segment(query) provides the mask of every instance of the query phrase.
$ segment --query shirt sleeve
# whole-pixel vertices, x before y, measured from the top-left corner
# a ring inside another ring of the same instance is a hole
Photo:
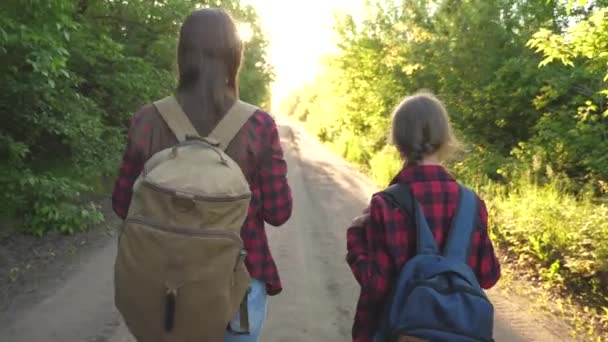
[[[381,196],[377,195],[372,200],[370,208],[369,220],[361,227],[352,227],[348,229],[347,236],[347,250],[348,248],[347,260],[355,277],[363,289],[372,293],[374,298],[380,299],[384,297],[388,289],[388,281],[392,276],[394,272],[394,267],[388,252],[388,248],[386,244],[384,230],[386,213],[390,210]]]
[[[472,264],[481,287],[485,289],[488,289],[494,286],[498,281],[501,275],[501,267],[494,250],[493,244],[488,233],[488,212],[484,201],[480,199],[479,202],[479,224],[477,238],[473,241],[477,246],[477,254],[470,257],[474,260],[468,264]]]
[[[395,268],[388,251],[385,236],[385,218],[390,217],[389,213],[390,209],[382,197],[377,195],[372,200],[370,207],[370,215],[368,221],[361,227],[350,227],[347,232],[347,261],[354,275],[361,287],[360,297],[357,306],[357,313],[355,319],[355,328],[353,332],[353,338],[355,339],[373,335],[373,331],[381,314],[382,306],[390,292],[391,286],[390,281],[394,278]]]
[[[292,196],[290,187],[287,180],[287,167],[280,141],[276,124],[270,115],[266,115],[263,124],[264,128],[261,138],[265,147],[259,166],[259,174],[260,186],[263,201],[262,206],[262,212],[264,220],[268,223],[275,226],[279,226],[283,224],[290,218],[292,211]]]
[[[129,209],[134,183],[141,172],[144,166],[143,154],[135,140],[135,116],[131,121],[128,136],[128,140],[123,155],[118,177],[115,182],[112,197],[112,201],[113,209],[117,216],[124,220],[126,217]]]

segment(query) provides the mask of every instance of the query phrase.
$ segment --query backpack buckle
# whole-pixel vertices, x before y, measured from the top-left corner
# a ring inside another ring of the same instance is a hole
[[[220,146],[220,142],[215,139],[211,137],[206,137],[202,139],[209,144],[214,147],[219,148]]]

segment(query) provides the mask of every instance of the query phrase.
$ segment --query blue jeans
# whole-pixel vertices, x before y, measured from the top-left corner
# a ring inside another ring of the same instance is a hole
[[[268,301],[268,296],[266,290],[266,284],[256,279],[252,279],[248,296],[248,307],[250,330],[250,334],[246,335],[239,335],[227,332],[224,337],[224,342],[257,342],[261,333],[263,325],[267,315]],[[235,331],[240,331],[240,312],[237,312],[230,324],[231,329]]]

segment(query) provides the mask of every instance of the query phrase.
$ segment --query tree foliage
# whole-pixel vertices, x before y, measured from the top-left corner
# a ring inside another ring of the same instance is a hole
[[[241,5],[238,0],[163,0],[159,1],[63,0],[5,0],[0,3],[0,110],[2,124],[0,131],[0,182],[2,202],[11,204],[3,208],[4,215],[15,215],[23,220],[30,231],[40,234],[50,230],[69,232],[100,220],[99,212],[88,204],[82,202],[78,194],[90,192],[92,184],[101,177],[110,175],[117,169],[129,116],[139,107],[172,91],[175,84],[175,55],[177,34],[182,20],[197,6],[220,6],[228,10],[239,22],[248,23],[253,31],[253,38],[247,44],[241,78],[241,98],[259,104],[269,99],[269,84],[273,77],[272,70],[266,61],[265,50],[267,42],[262,33],[257,15],[252,7]]]
[[[567,72],[571,77],[558,83],[546,84],[541,90],[535,101],[536,108],[544,113],[536,127],[537,135],[530,141],[537,155],[541,155],[546,163],[559,170],[563,170],[574,176],[598,179],[606,190],[608,175],[608,7],[592,9],[587,16],[560,32],[553,32],[544,28],[535,33],[527,44],[545,57],[540,63],[541,68],[557,61],[571,69]]]
[[[401,2],[387,1],[370,1],[366,17],[358,21],[346,14],[336,24],[340,53],[327,59],[326,69],[314,83],[296,94],[300,100],[292,111],[296,113],[307,113],[306,118],[318,135],[339,145],[348,143],[340,151],[362,148],[361,153],[351,154],[353,160],[368,164],[374,154],[383,149],[393,107],[406,95],[424,88],[433,91],[445,101],[456,129],[469,145],[506,157],[515,156],[524,164],[531,164],[533,158],[540,161],[542,173],[548,168],[555,172],[591,181],[597,186],[608,179],[608,144],[606,124],[606,73],[608,57],[606,1],[595,1],[586,5],[538,0],[414,0]],[[488,176],[500,179],[498,168]]]

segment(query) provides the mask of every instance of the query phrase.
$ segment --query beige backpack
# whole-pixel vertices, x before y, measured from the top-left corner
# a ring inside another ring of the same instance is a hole
[[[239,234],[247,215],[251,195],[249,185],[240,168],[224,151],[243,125],[257,108],[238,100],[207,138],[200,137],[173,96],[153,103],[177,139],[178,144],[154,154],[146,163],[144,169],[134,184],[132,202],[119,239],[115,268],[115,303],[132,335],[140,342],[187,342],[222,341],[228,324],[244,301],[250,279],[244,261],[246,254]],[[247,329],[246,314],[241,324]]]

